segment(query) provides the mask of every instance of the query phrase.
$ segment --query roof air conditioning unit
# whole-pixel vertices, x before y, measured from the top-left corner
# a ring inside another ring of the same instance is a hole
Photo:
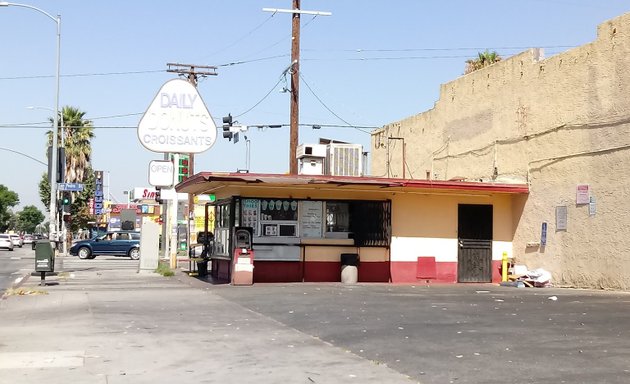
[[[327,174],[335,176],[363,176],[363,154],[362,145],[358,144],[344,144],[332,143],[327,145],[326,168]]]
[[[298,174],[311,175],[324,175],[324,162],[326,155],[326,145],[318,144],[300,144],[296,150],[296,157],[298,160]]]
[[[300,144],[296,149],[296,158],[299,159],[306,157],[315,157],[326,158],[326,145],[318,144]]]

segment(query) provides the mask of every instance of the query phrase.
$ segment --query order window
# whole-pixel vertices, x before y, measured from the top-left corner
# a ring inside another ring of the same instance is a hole
[[[326,232],[350,232],[350,221],[349,204],[346,202],[326,202]]]

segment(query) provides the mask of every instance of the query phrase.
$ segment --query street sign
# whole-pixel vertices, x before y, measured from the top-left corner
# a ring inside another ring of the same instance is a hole
[[[154,160],[149,162],[149,184],[154,186],[169,187],[173,185],[174,173],[174,165],[172,161],[162,161]]]
[[[208,110],[196,88],[189,82],[182,79],[173,79],[168,81],[163,85],[138,124],[137,135],[142,145],[147,149],[154,152],[191,153],[202,153],[214,145],[217,134],[217,128]]]
[[[58,183],[58,190],[63,191],[83,191],[84,188],[84,184],[78,183]]]

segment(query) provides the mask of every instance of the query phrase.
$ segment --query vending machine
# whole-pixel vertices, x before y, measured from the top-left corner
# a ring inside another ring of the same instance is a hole
[[[236,227],[234,230],[234,246],[232,263],[231,284],[234,285],[253,285],[254,253],[252,248],[253,238],[253,229],[250,227]]]

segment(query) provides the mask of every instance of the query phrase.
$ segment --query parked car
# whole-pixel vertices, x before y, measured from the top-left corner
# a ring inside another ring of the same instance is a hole
[[[13,244],[15,246],[22,248],[23,244],[23,241],[20,235],[14,234],[10,234],[10,237]]]
[[[140,256],[140,233],[131,231],[118,231],[116,232],[108,232],[104,234],[100,234],[91,239],[78,241],[73,244],[69,251],[71,255],[77,256],[81,259],[92,259],[99,255],[127,256],[134,260],[138,260]]]
[[[0,234],[0,248],[6,249],[10,251],[14,251],[14,246],[11,238],[9,234]]]
[[[35,240],[33,235],[29,234],[25,234],[23,237],[23,244],[31,244]]]

